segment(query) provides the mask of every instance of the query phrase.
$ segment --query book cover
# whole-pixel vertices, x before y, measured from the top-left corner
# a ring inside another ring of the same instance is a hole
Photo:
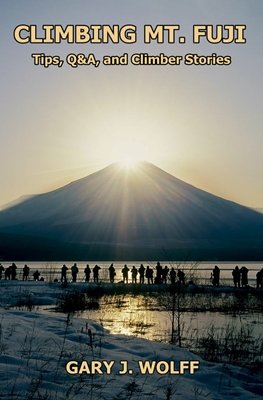
[[[262,111],[262,2],[241,0],[135,1],[52,1],[0,1],[1,86],[0,259],[0,397],[6,400],[109,399],[257,399],[262,397],[262,289],[263,272]]]

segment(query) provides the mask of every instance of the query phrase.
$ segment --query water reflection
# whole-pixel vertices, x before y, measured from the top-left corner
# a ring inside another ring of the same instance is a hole
[[[93,310],[85,311],[82,316],[98,321],[107,329],[114,334],[135,335],[141,337],[146,337],[149,339],[154,340],[158,339],[158,334],[156,331],[156,327],[163,322],[157,314],[157,313],[151,310],[151,304],[152,302],[149,298],[142,296],[123,295],[119,296],[105,296],[100,303],[101,305],[99,312],[94,312]]]
[[[108,330],[113,334],[118,334],[133,335],[153,340],[169,341],[171,336],[171,308],[167,307],[163,307],[160,295],[153,296],[139,295],[127,295],[105,296],[100,300],[100,310],[87,310],[83,312],[82,316],[99,322]],[[237,329],[245,324],[250,324],[254,326],[253,333],[256,337],[261,334],[263,322],[262,309],[262,300],[252,297],[242,298],[240,299],[235,296],[225,296],[224,294],[219,296],[197,295],[185,295],[180,305],[183,343],[188,346],[197,335],[202,336],[208,328],[213,325],[217,330],[228,325],[234,325]],[[166,297],[166,302],[169,304],[170,299]]]

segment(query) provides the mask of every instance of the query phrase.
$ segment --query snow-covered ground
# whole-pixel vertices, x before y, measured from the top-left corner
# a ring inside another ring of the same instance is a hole
[[[213,400],[238,398],[245,400],[262,398],[263,392],[262,376],[234,366],[206,362],[188,351],[171,345],[120,335],[111,335],[97,323],[74,316],[69,316],[52,312],[48,313],[35,309],[31,312],[9,306],[22,303],[30,298],[33,303],[49,306],[56,303],[57,297],[62,291],[59,284],[48,284],[44,282],[24,282],[0,281],[0,308],[1,312],[0,327],[0,400],[19,399],[27,400],[86,399],[94,400],[101,399],[154,399],[185,399],[209,399]],[[186,370],[184,375],[174,374],[140,374],[139,361],[175,361],[175,369],[178,369],[179,360],[200,361],[199,369],[192,375]],[[87,361],[90,368],[93,361],[114,361],[110,374],[106,375],[106,369],[102,367],[102,374],[67,374],[66,367],[70,360],[75,360],[80,366],[82,361]],[[132,373],[120,375],[121,360],[127,360]]]

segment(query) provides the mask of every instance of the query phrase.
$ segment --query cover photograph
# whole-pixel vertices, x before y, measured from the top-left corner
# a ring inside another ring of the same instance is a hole
[[[263,4],[260,0],[173,0],[97,0],[45,0],[0,0],[1,91],[0,128],[1,165],[0,181],[0,399],[7,400],[138,400],[196,400],[260,399],[263,395],[263,198],[262,74]]]

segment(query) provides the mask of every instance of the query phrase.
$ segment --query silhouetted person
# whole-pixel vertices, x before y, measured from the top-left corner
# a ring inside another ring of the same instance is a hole
[[[68,267],[64,264],[61,269],[61,282],[67,283],[67,275]]]
[[[6,268],[5,271],[5,280],[10,280],[11,272],[11,268],[10,270],[11,267],[10,266]]]
[[[23,268],[23,274],[22,278],[24,282],[25,279],[27,282],[29,274],[30,270],[28,266],[27,265],[26,263]]]
[[[237,289],[237,287],[240,288],[240,271],[238,266],[236,266],[234,270],[232,272],[233,279],[234,285]]]
[[[122,268],[123,282],[126,283],[124,282],[128,283],[128,275],[129,269],[125,263],[123,270]]]
[[[263,286],[263,267],[261,270],[257,272],[256,276],[256,280],[257,288],[262,288]]]
[[[157,262],[156,269],[156,274],[155,283],[157,284],[161,284],[162,282],[162,269],[163,271],[161,264],[160,266],[160,262]]]
[[[145,275],[147,279],[148,284],[153,284],[153,269],[148,266],[147,266]]]
[[[137,277],[138,271],[135,266],[133,266],[131,271],[132,277],[132,283],[137,283]]]
[[[242,287],[246,287],[248,284],[248,269],[244,266],[242,266],[241,270],[240,268],[241,278],[241,285]]]
[[[33,278],[35,281],[39,281],[40,274],[38,270],[36,270],[33,274]]]
[[[77,275],[79,271],[79,270],[76,263],[73,263],[75,264],[71,267],[72,281],[75,282],[77,281]]]
[[[3,266],[4,265],[0,264],[0,280],[1,280],[3,276],[3,272],[5,271]]]
[[[174,285],[176,281],[176,272],[174,268],[175,267],[172,267],[170,273],[170,281],[172,285]]]
[[[140,284],[143,284],[144,282],[145,266],[144,268],[143,264],[141,264],[138,270],[140,278]]]
[[[93,278],[94,282],[97,282],[98,284],[99,278],[99,270],[101,269],[100,266],[96,265],[95,265],[93,269]]]
[[[166,284],[167,284],[167,281],[169,269],[166,265],[165,267],[162,271],[162,282]]]
[[[181,270],[179,269],[177,273],[179,283],[183,285],[185,284],[185,273]]]
[[[15,263],[12,263],[11,267],[10,265],[11,279],[14,280],[16,279],[16,273],[17,267]]]
[[[212,282],[213,286],[219,286],[220,274],[220,270],[218,266],[216,264],[212,272]]]
[[[84,270],[85,278],[85,282],[89,282],[90,281],[91,269],[90,270],[89,264],[87,264],[85,269]]]
[[[113,283],[114,283],[115,276],[116,274],[115,269],[112,263],[109,268],[109,274],[110,282]]]

